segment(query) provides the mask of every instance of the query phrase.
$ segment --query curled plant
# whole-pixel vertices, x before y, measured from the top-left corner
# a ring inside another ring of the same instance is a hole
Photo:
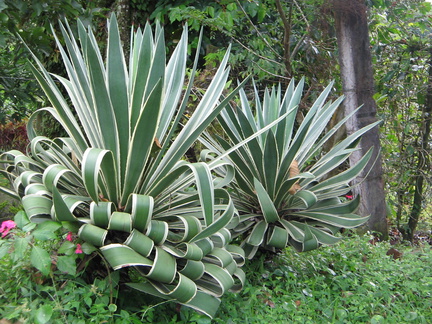
[[[296,87],[292,80],[283,96],[281,88],[266,89],[263,102],[260,102],[257,89],[255,87],[255,107],[251,106],[244,91],[240,91],[241,105],[235,109],[225,108],[217,118],[226,136],[214,136],[208,133],[200,140],[211,150],[203,153],[203,159],[207,159],[214,152],[220,154],[248,138],[253,134],[261,131],[279,118],[286,116],[282,121],[243,146],[229,154],[229,160],[235,169],[235,180],[229,184],[233,195],[234,203],[240,214],[239,224],[232,229],[233,235],[243,237],[242,245],[248,257],[252,258],[259,247],[276,248],[283,248],[290,244],[300,251],[305,251],[317,248],[320,244],[334,244],[340,239],[334,235],[342,228],[350,228],[360,225],[366,221],[368,217],[359,217],[355,212],[359,204],[359,196],[352,200],[348,200],[342,197],[351,191],[350,183],[366,165],[371,155],[371,150],[355,165],[342,172],[338,172],[338,167],[345,162],[358,145],[361,136],[378,123],[369,125],[349,136],[335,145],[327,152],[322,151],[323,146],[351,115],[345,118],[334,127],[325,132],[327,124],[343,99],[343,96],[332,102],[325,102],[333,84],[325,89],[313,104],[300,124],[296,123],[297,109],[301,99],[304,81],[302,79]],[[231,171],[222,169],[218,171],[224,175]]]
[[[231,234],[227,227],[238,218],[232,199],[222,187],[226,179],[213,179],[212,168],[224,164],[189,163],[183,159],[184,154],[202,132],[227,104],[238,90],[219,100],[228,78],[227,53],[202,99],[186,123],[179,129],[193,82],[192,77],[184,93],[187,50],[187,31],[186,27],[171,58],[166,63],[164,33],[158,24],[154,32],[148,24],[134,33],[128,66],[123,55],[116,18],[112,16],[109,21],[108,43],[105,63],[93,33],[78,22],[78,42],[68,24],[60,25],[65,47],[55,38],[69,78],[49,74],[37,58],[31,68],[53,106],[37,111],[30,119],[27,130],[32,143],[26,154],[16,150],[4,153],[1,158],[5,163],[3,173],[13,182],[14,190],[2,189],[20,199],[30,220],[37,222],[48,220],[64,221],[82,224],[77,234],[82,240],[99,248],[113,269],[132,267],[143,277],[143,281],[129,284],[140,291],[175,301],[213,316],[220,302],[219,298],[228,290],[236,291],[242,287],[244,276],[241,267],[244,261],[243,249],[230,245]],[[67,132],[67,137],[50,139],[36,134],[33,123],[41,112],[50,113]],[[69,106],[56,81],[64,87],[74,108]],[[197,57],[191,75],[195,75]]]

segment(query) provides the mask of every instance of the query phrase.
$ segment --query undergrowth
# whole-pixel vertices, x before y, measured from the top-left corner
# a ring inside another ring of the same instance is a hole
[[[80,273],[73,275],[62,272],[54,267],[48,276],[43,276],[31,265],[30,258],[14,258],[13,253],[5,253],[0,261],[0,311],[2,323],[175,323],[347,323],[430,323],[432,319],[432,268],[432,251],[429,245],[410,246],[406,245],[391,246],[386,242],[374,242],[368,235],[360,236],[345,237],[339,244],[304,253],[298,253],[290,249],[274,255],[262,254],[245,266],[248,281],[240,294],[229,293],[223,297],[221,307],[213,320],[173,303],[127,290],[118,279],[118,272],[111,273],[108,279],[94,279],[85,281]],[[10,233],[0,241],[0,247],[15,236],[23,237],[19,229],[12,229]],[[47,241],[40,242],[33,237],[31,244],[47,246]],[[57,240],[64,240],[64,233]],[[53,246],[60,244],[53,241]]]
[[[263,257],[247,267],[249,283],[241,293],[225,298],[216,323],[260,323],[264,321],[278,323],[430,323],[432,319],[432,271],[430,265],[432,261],[432,253],[430,245],[418,246],[402,246],[392,247],[386,242],[374,242],[368,235],[361,237],[357,236],[346,238],[339,244],[306,253],[297,253],[290,249],[268,261]]]

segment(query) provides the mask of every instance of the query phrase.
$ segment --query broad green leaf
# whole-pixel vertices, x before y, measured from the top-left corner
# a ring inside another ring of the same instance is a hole
[[[12,256],[13,260],[16,261],[24,258],[25,254],[27,250],[30,246],[29,242],[29,238],[23,237],[22,238],[18,238],[14,240],[13,245],[14,252]]]
[[[77,267],[74,255],[69,255],[67,256],[59,256],[57,260],[57,267],[61,272],[69,274],[75,276],[76,274],[76,269]]]
[[[84,242],[81,246],[81,248],[84,254],[89,255],[96,251],[97,251],[97,249],[96,247],[92,245],[87,242]]]
[[[57,252],[60,254],[71,255],[75,252],[76,246],[73,242],[65,240],[59,248]]]
[[[17,212],[14,217],[14,220],[17,225],[18,228],[23,229],[23,227],[27,225],[30,222],[25,212],[21,210]]]
[[[58,235],[56,231],[63,226],[60,223],[52,221],[47,221],[38,225],[37,227],[32,233],[35,238],[43,241],[50,240],[54,239],[58,237]]]
[[[32,265],[37,269],[44,275],[48,275],[50,273],[51,269],[51,258],[48,252],[44,249],[38,246],[34,246],[32,249],[30,256],[30,260]]]
[[[35,315],[35,320],[36,324],[44,324],[49,322],[53,314],[53,309],[51,305],[44,305],[42,306],[36,310]]]

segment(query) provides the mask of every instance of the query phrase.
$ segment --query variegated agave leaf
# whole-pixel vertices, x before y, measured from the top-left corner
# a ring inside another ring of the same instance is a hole
[[[163,31],[158,24],[154,32],[148,24],[134,33],[128,67],[125,62],[116,20],[114,15],[110,20],[107,53],[104,61],[92,32],[78,22],[79,42],[67,24],[60,26],[65,46],[56,38],[67,73],[67,78],[49,74],[36,57],[32,70],[53,106],[36,112],[29,120],[28,131],[31,138],[31,146],[26,154],[16,151],[4,152],[2,160],[7,161],[2,172],[10,178],[14,186],[15,195],[21,198],[26,212],[32,221],[39,222],[50,219],[80,223],[79,237],[99,248],[114,269],[133,267],[147,280],[142,283],[130,283],[131,286],[147,293],[174,300],[213,316],[220,302],[218,298],[228,290],[238,291],[243,286],[244,274],[240,268],[245,260],[242,248],[230,245],[231,234],[227,227],[239,222],[231,197],[220,186],[230,181],[230,175],[223,179],[214,179],[211,173],[213,167],[201,162],[192,164],[183,160],[184,153],[236,93],[241,86],[222,100],[219,100],[228,78],[227,53],[206,92],[189,120],[179,129],[192,85],[192,78],[184,92],[187,51],[187,31],[186,27],[171,58],[166,63]],[[37,135],[33,125],[39,113],[51,113],[66,131],[69,137],[52,139]],[[58,82],[64,87],[72,104],[72,108],[58,87]],[[191,75],[195,72],[198,56]]]
[[[235,168],[235,180],[230,184],[233,194],[234,203],[240,214],[240,224],[232,229],[233,236],[244,236],[243,246],[248,257],[252,258],[259,247],[282,248],[291,245],[302,251],[314,249],[323,244],[333,244],[340,239],[335,235],[340,228],[351,228],[363,224],[368,218],[357,216],[355,212],[359,204],[359,198],[348,200],[343,197],[351,190],[350,183],[366,165],[370,158],[371,152],[367,153],[357,165],[330,177],[326,177],[348,159],[349,155],[355,150],[361,136],[378,123],[371,124],[351,135],[336,145],[326,153],[322,151],[323,145],[350,116],[348,116],[332,129],[326,131],[327,124],[344,98],[339,98],[333,102],[325,102],[333,84],[327,87],[316,100],[300,124],[296,122],[297,108],[300,102],[304,82],[302,79],[296,87],[292,80],[283,96],[280,85],[277,89],[265,90],[263,102],[259,100],[258,92],[255,87],[256,100],[254,109],[249,103],[244,91],[240,91],[241,105],[235,109],[225,108],[218,119],[226,134],[225,138],[211,135],[207,133],[200,139],[211,151],[220,155],[233,146],[250,138],[246,145],[229,154],[229,160]],[[287,115],[284,119],[258,136],[252,136],[283,115]],[[219,169],[220,174],[226,174],[226,170]],[[206,158],[212,155],[207,153]]]

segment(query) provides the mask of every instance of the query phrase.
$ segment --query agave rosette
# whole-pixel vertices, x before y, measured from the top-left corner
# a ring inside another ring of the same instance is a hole
[[[371,150],[354,166],[342,172],[336,172],[356,148],[362,135],[378,123],[371,124],[345,138],[327,152],[323,152],[323,146],[352,115],[347,116],[334,127],[326,131],[327,124],[344,98],[342,96],[333,102],[326,102],[332,83],[321,93],[300,124],[296,120],[304,82],[302,79],[296,87],[292,80],[283,96],[280,88],[266,89],[262,103],[255,86],[255,108],[251,106],[244,91],[240,91],[240,107],[223,109],[218,120],[226,135],[220,136],[205,133],[201,140],[209,150],[203,154],[203,159],[208,159],[211,153],[222,154],[232,146],[242,142],[253,134],[259,132],[279,118],[286,116],[283,120],[229,154],[229,159],[235,170],[235,180],[230,185],[234,203],[240,214],[239,224],[232,229],[232,233],[243,238],[242,245],[248,257],[252,258],[259,247],[276,248],[283,248],[290,244],[300,251],[315,249],[320,245],[336,243],[339,239],[335,234],[342,228],[352,228],[362,224],[368,219],[354,214],[359,205],[359,197],[353,200],[348,200],[343,197],[352,189],[350,183],[365,167],[371,156]],[[226,169],[220,168],[219,173],[223,175],[229,174]]]
[[[227,53],[202,99],[186,123],[179,130],[193,81],[192,77],[184,91],[187,54],[187,31],[186,27],[171,58],[166,62],[164,33],[158,24],[153,32],[149,24],[133,33],[128,66],[122,50],[116,18],[112,16],[108,23],[108,42],[105,62],[93,34],[78,21],[79,43],[67,23],[60,26],[65,46],[56,39],[69,78],[49,74],[37,58],[31,68],[53,106],[38,111],[29,119],[28,130],[31,146],[26,154],[18,151],[10,151],[3,154],[4,168],[3,173],[11,179],[15,190],[2,189],[20,198],[30,219],[35,222],[47,220],[75,222],[81,224],[78,234],[85,241],[99,248],[114,270],[133,266],[145,278],[144,282],[129,284],[133,287],[150,294],[174,300],[213,316],[219,303],[219,298],[228,290],[236,291],[242,287],[244,275],[240,268],[244,261],[242,248],[230,245],[231,233],[226,227],[238,218],[232,199],[211,175],[212,167],[205,162],[191,163],[184,160],[184,154],[202,132],[238,91],[233,91],[224,100],[219,100],[228,78]],[[50,113],[64,128],[69,137],[52,139],[37,135],[33,126],[40,113]],[[63,95],[58,86],[59,82],[66,90],[69,102]],[[191,75],[195,74],[197,57]]]

